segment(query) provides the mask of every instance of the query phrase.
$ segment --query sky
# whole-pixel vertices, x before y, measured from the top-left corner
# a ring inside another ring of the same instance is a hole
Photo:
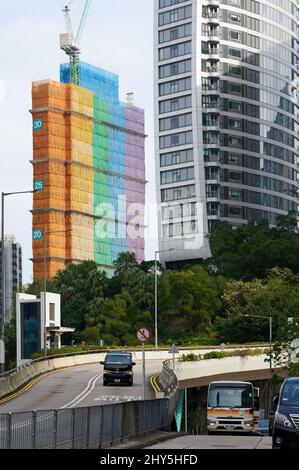
[[[59,64],[66,61],[66,57],[59,47],[59,34],[65,31],[64,18],[62,11],[64,5],[69,0],[0,0],[0,192],[26,191],[32,189],[32,120],[29,110],[31,106],[31,81],[50,79],[59,80]],[[125,102],[127,92],[134,92],[135,105],[145,109],[147,138],[146,145],[146,177],[148,181],[146,197],[147,207],[152,207],[155,203],[154,125],[153,106],[153,0],[93,0],[81,42],[82,60],[104,68],[118,74],[120,78],[120,99]],[[32,281],[32,217],[30,211],[32,207],[32,195],[6,197],[5,233],[14,235],[23,248],[23,283]],[[152,259],[157,248],[156,231],[156,220],[151,211],[150,224],[150,233],[146,238],[146,259]],[[73,29],[77,31],[85,0],[74,0],[71,6]]]

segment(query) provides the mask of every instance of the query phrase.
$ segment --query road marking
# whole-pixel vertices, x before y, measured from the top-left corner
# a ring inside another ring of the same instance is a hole
[[[45,378],[46,378],[51,375],[74,368],[74,366],[69,366],[71,367],[66,367],[62,368],[42,374],[16,392],[15,392],[4,398],[0,399],[0,406],[18,397],[23,394],[29,390],[36,384]]]
[[[74,407],[83,401],[94,389],[96,385],[97,380],[103,376],[102,374],[98,374],[96,375],[90,379],[85,389],[69,403],[61,407],[60,409],[62,409]]]
[[[128,396],[123,396],[107,395],[103,395],[105,396],[100,396],[94,399],[94,401],[111,402],[120,402],[120,401],[124,402],[124,401],[128,402],[133,401],[137,401],[142,400],[142,396],[134,396],[136,397]]]

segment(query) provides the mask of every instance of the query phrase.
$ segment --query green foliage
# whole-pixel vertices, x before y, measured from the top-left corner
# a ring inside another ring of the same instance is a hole
[[[186,355],[182,355],[180,359],[179,358],[180,362],[187,362],[191,361],[195,362],[200,360],[221,359],[228,357],[241,356],[241,357],[250,356],[264,355],[268,353],[268,349],[262,349],[258,348],[256,349],[241,349],[225,351],[211,351],[202,355],[200,354],[191,353]]]
[[[279,216],[279,225],[275,228],[270,227],[266,221],[253,222],[243,226],[234,229],[226,222],[220,222],[216,223],[209,238],[212,254],[212,259],[207,262],[209,269],[231,279],[251,280],[257,277],[261,279],[266,277],[267,271],[274,267],[289,268],[292,272],[297,274],[299,271],[299,236],[295,230],[296,226],[294,214],[290,214],[287,216]]]
[[[224,314],[216,320],[216,326],[219,333],[219,342],[226,342],[230,343],[239,342],[263,342],[269,340],[269,320],[262,318],[255,318],[256,316],[267,317],[272,317],[273,321],[273,333],[275,338],[278,338],[282,326],[286,323],[288,318],[293,316],[295,312],[299,312],[299,290],[296,278],[289,269],[278,269],[276,268],[269,271],[267,277],[262,280],[256,279],[247,282],[239,281],[228,281],[223,297],[224,307]]]
[[[187,336],[195,336],[200,334],[202,329],[212,325],[214,319],[220,311],[222,307],[221,296],[225,283],[224,279],[217,277],[212,277],[200,266],[194,266],[187,271],[177,272],[166,272],[159,280],[159,311],[161,312],[159,318],[159,326],[160,336],[163,342],[169,337],[176,341],[180,339],[182,335]]]
[[[6,370],[10,370],[15,368],[16,366],[16,324],[15,320],[12,320],[9,324],[5,325],[4,333],[5,351],[5,360]]]
[[[83,340],[88,344],[98,344],[100,339],[100,332],[98,327],[96,326],[92,327],[90,327],[83,330],[81,334],[82,340]]]
[[[180,359],[180,362],[195,362],[200,360],[202,356],[192,353],[189,354],[183,354]]]

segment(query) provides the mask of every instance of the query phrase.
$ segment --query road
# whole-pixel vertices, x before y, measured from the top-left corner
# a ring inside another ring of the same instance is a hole
[[[99,365],[95,364],[77,367],[54,373],[48,376],[33,386],[30,390],[16,398],[0,406],[0,413],[4,413],[22,411],[43,410],[92,406],[142,399],[142,365],[139,360],[134,369],[134,385],[131,387],[124,386],[120,387],[116,386],[110,386],[104,387],[102,383],[103,371],[103,367]],[[149,377],[153,374],[161,371],[161,360],[149,360],[146,365],[146,399],[156,398],[149,382]]]
[[[248,436],[191,436],[191,435],[177,438],[159,443],[147,448],[148,449],[164,449],[168,450],[173,449],[187,450],[196,449],[272,449],[272,441],[270,437]]]

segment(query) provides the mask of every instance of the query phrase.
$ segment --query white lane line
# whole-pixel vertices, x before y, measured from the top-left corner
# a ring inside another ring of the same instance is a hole
[[[61,407],[60,409],[70,408],[73,406],[75,406],[85,399],[94,389],[96,384],[97,380],[102,377],[102,374],[97,374],[97,375],[91,378],[88,383],[85,389],[69,403]]]

